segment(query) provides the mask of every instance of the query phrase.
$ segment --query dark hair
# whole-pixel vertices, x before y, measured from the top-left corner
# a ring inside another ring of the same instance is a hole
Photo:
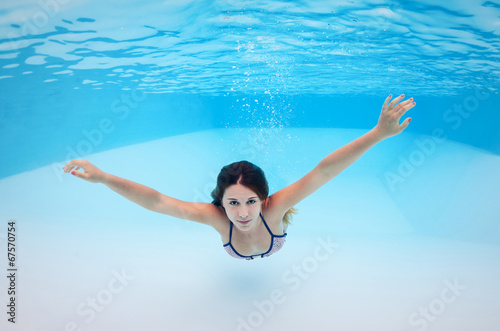
[[[217,178],[217,187],[212,191],[211,195],[213,199],[212,204],[218,206],[222,206],[222,198],[227,187],[238,183],[249,188],[256,193],[260,200],[263,201],[268,197],[269,191],[268,182],[262,169],[253,163],[243,160],[244,161],[235,162],[225,166],[221,170]],[[291,218],[290,214],[296,213],[296,209],[292,208],[287,211],[283,219],[286,224],[290,223]]]
[[[212,204],[218,206],[222,206],[222,198],[227,187],[239,183],[247,187],[256,193],[260,200],[265,200],[269,193],[268,183],[264,173],[261,168],[247,161],[240,161],[224,166],[221,170],[217,178],[217,187],[212,191],[211,195],[213,199]]]

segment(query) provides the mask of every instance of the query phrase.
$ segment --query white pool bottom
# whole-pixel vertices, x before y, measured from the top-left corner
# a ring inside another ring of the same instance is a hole
[[[352,330],[494,330],[500,327],[500,286],[500,247],[498,243],[498,207],[493,202],[498,185],[498,158],[449,142],[443,142],[409,173],[397,172],[402,160],[411,153],[415,139],[426,138],[406,135],[379,144],[348,170],[298,205],[299,209],[283,249],[271,257],[254,261],[242,261],[231,258],[222,248],[220,237],[209,227],[149,212],[120,197],[102,185],[90,184],[68,175],[61,177],[50,166],[1,180],[0,219],[5,229],[8,218],[18,221],[19,306],[16,327],[20,330],[127,330],[304,330],[313,328]],[[208,192],[220,167],[235,160],[247,159],[258,164],[266,171],[273,192],[297,179],[321,160],[327,150],[338,148],[364,131],[296,129],[276,134],[284,141],[274,151],[246,130],[216,130],[169,138],[86,157],[104,170],[145,184],[180,199],[208,201]],[[384,178],[389,171],[404,179],[392,192]],[[241,138],[258,145],[251,153],[237,148]],[[2,228],[2,245],[6,238]],[[6,290],[5,278],[0,284]]]

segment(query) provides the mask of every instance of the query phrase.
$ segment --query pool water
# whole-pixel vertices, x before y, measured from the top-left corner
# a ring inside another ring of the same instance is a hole
[[[10,330],[304,330],[308,329],[377,330],[495,330],[499,328],[500,289],[497,285],[500,274],[500,208],[498,204],[500,182],[499,45],[500,4],[492,1],[197,1],[122,1],[119,5],[94,1],[62,0],[22,1],[4,1],[0,6],[0,152],[0,245],[7,256],[8,222],[16,221],[17,269],[16,324],[8,322],[9,279],[0,282],[5,314],[1,322]],[[62,172],[62,166],[72,159],[87,159],[103,170],[143,184],[185,201],[210,202],[217,174],[223,165],[245,159],[264,168],[272,193],[302,177],[329,153],[369,131],[377,122],[382,102],[390,94],[414,97],[418,105],[403,116],[413,120],[403,133],[377,144],[348,169],[299,204],[284,247],[271,257],[244,262],[230,257],[223,249],[220,236],[209,227],[147,211],[115,194],[103,185],[87,183]]]

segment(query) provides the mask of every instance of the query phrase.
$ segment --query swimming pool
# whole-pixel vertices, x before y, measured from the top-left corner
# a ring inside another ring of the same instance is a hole
[[[16,298],[17,327],[24,330],[302,330],[315,328],[353,330],[495,330],[500,326],[499,309],[500,208],[498,202],[500,182],[499,95],[499,5],[492,1],[175,1],[122,1],[119,6],[90,0],[2,1],[0,52],[0,141],[2,160],[0,167],[0,242],[6,258],[9,222],[15,220],[17,253],[16,297],[7,293],[12,281],[6,278],[0,283],[5,312],[11,296]],[[365,133],[375,125],[385,97],[392,92],[414,97],[418,105],[407,114],[414,120],[402,134],[379,143],[354,164],[299,205],[284,248],[272,257],[244,262],[229,258],[218,235],[210,228],[146,211],[100,185],[89,184],[62,173],[62,167],[70,158],[88,159],[105,171],[145,184],[181,200],[209,202],[219,168],[234,161],[246,159],[265,169],[272,193],[297,180],[328,154]],[[15,330],[6,313],[0,322]]]

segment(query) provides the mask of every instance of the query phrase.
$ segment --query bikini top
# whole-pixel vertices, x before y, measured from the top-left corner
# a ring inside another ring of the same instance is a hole
[[[269,256],[276,252],[280,250],[284,244],[287,234],[285,231],[283,235],[274,235],[271,231],[261,213],[260,212],[260,216],[263,222],[266,227],[272,238],[270,247],[269,247],[268,251],[262,254],[258,254],[249,256],[242,255],[237,252],[234,248],[231,243],[232,232],[233,228],[233,224],[231,221],[230,230],[229,243],[223,245],[224,249],[226,250],[228,254],[235,258],[251,260],[255,257],[260,255],[261,258]]]

